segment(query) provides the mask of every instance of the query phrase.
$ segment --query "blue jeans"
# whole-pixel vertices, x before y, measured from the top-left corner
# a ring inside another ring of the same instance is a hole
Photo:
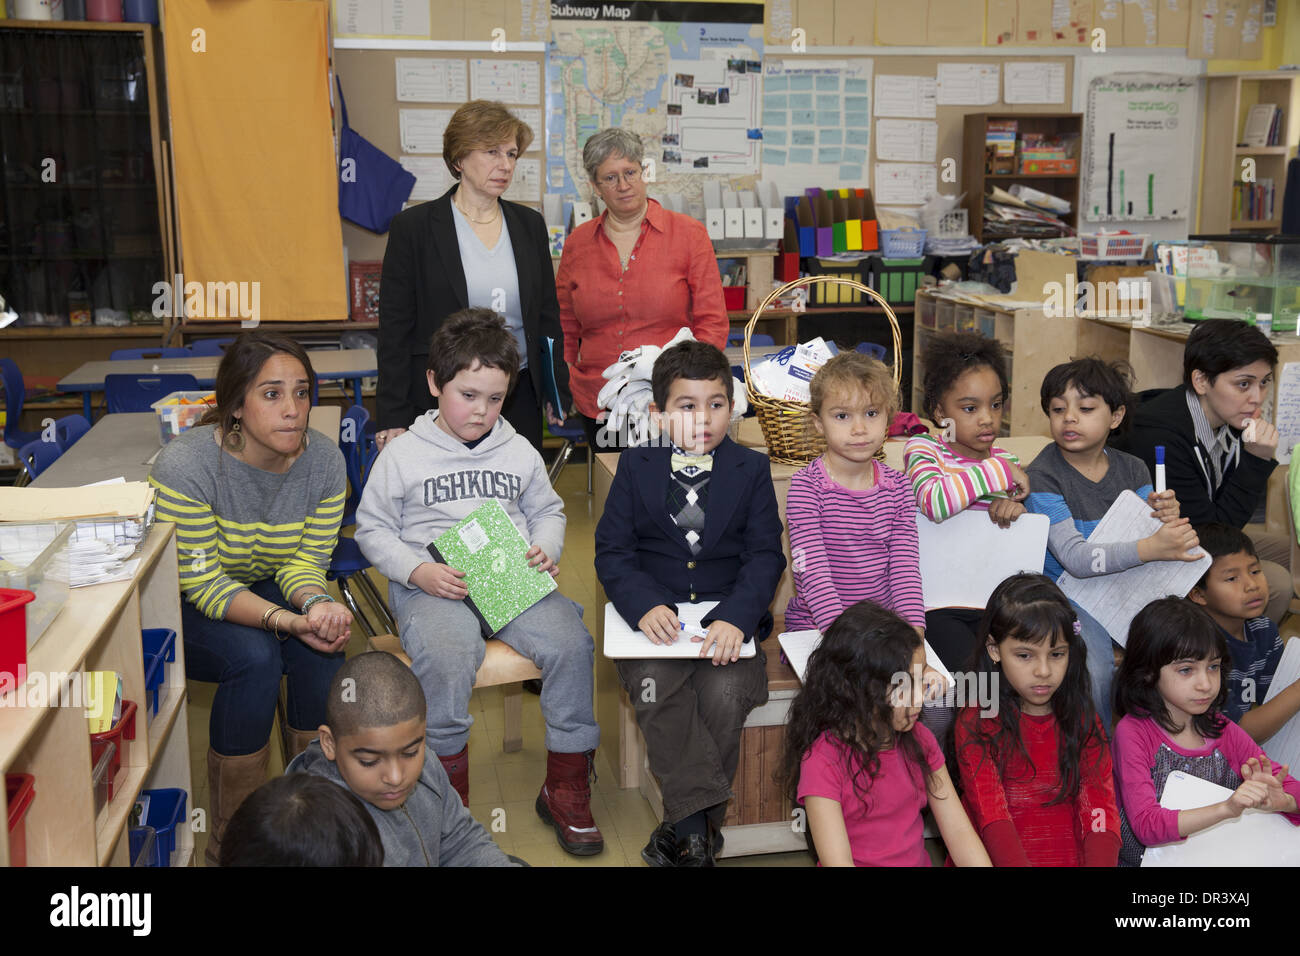
[[[282,675],[287,675],[286,717],[291,728],[311,731],[325,722],[325,707],[330,683],[345,659],[343,651],[328,655],[312,649],[293,636],[282,642],[269,631],[205,617],[188,600],[182,600],[182,625],[187,679],[218,683],[212,707],[209,734],[212,749],[223,755],[234,756],[253,754],[269,742]],[[289,607],[275,582],[269,579],[250,585],[250,591],[278,605]]]
[[[1078,617],[1081,627],[1081,636],[1087,648],[1087,668],[1092,687],[1094,703],[1108,738],[1111,732],[1112,698],[1112,686],[1114,669],[1113,642],[1106,629],[1081,607],[1072,601],[1071,605]]]

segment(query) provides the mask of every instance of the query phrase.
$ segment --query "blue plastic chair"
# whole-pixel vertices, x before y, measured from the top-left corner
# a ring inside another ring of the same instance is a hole
[[[862,342],[855,347],[855,351],[860,353],[869,355],[883,362],[886,358],[887,353],[887,349],[883,346],[876,343],[866,342]]]
[[[364,485],[364,477],[375,456],[368,450],[367,429],[370,419],[368,411],[360,405],[354,405],[347,410],[341,420],[339,445],[345,459],[345,465],[350,488],[342,520],[343,527],[355,523],[355,514]]]
[[[775,344],[774,339],[771,335],[759,333],[755,333],[750,337],[751,347],[759,347],[772,346]],[[742,347],[744,343],[744,335],[743,331],[733,331],[728,333],[727,347]]]
[[[151,348],[121,349],[115,350],[110,354],[110,360],[124,360],[174,358],[185,358],[192,357],[194,353],[184,347],[155,347]]]
[[[567,419],[561,427],[548,423],[547,427],[551,435],[562,439],[563,443],[548,473],[549,479],[553,485],[567,463],[575,447],[584,446],[587,451],[587,493],[592,495],[592,481],[593,453],[587,441],[585,428],[581,418],[576,416]]]
[[[104,381],[108,413],[139,412],[149,412],[153,403],[176,391],[187,390],[198,390],[198,385],[194,375],[178,373],[138,375],[116,374],[106,375]]]
[[[56,442],[64,452],[70,447],[91,428],[90,422],[83,416],[79,414],[71,414],[60,418],[55,423],[55,430]]]
[[[235,341],[232,337],[221,339],[206,339],[193,341],[188,347],[189,354],[197,356],[219,356],[223,355],[227,346]]]
[[[371,566],[352,537],[340,534],[326,575],[328,580],[337,581],[341,596],[359,625],[370,639],[378,633],[362,610],[351,590],[351,583],[354,579],[358,588],[378,615],[387,633],[397,633],[396,623],[382,595],[364,572]],[[353,406],[345,413],[340,428],[340,447],[343,452],[350,488],[342,521],[344,527],[355,522],[355,514],[370,468],[379,452],[373,440],[373,431],[368,431],[369,413],[360,406]],[[343,423],[353,422],[351,430]],[[345,440],[350,432],[352,440]]]
[[[19,480],[15,482],[16,486],[25,485],[34,480],[60,457],[63,451],[56,442],[46,442],[39,437],[35,440],[27,443],[18,451],[18,459],[26,474],[25,480],[20,476]]]
[[[25,397],[25,386],[22,374],[15,362],[7,358],[0,358],[0,375],[3,381],[6,414],[4,430],[4,442],[8,447],[19,449],[31,442],[41,439],[41,432],[28,432],[20,430],[19,425]]]

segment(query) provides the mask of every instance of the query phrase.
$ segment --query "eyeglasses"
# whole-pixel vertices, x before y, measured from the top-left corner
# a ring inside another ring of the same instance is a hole
[[[614,173],[601,177],[598,181],[607,188],[614,188],[621,182],[631,185],[641,178],[642,174],[641,170],[630,170],[625,170],[621,173]]]

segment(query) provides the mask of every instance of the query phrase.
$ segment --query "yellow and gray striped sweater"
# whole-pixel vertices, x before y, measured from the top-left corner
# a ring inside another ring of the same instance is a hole
[[[221,450],[214,439],[214,426],[199,426],[186,431],[163,448],[148,479],[157,489],[156,516],[176,525],[181,591],[204,616],[221,621],[234,595],[251,583],[273,577],[286,598],[305,584],[325,589],[325,573],[338,537],[346,494],[345,462],[336,444],[323,434],[312,430],[307,448],[285,475],[266,472],[244,463]]]

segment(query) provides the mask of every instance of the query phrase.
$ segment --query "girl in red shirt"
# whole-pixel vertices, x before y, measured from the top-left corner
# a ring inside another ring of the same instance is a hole
[[[979,626],[979,640],[972,665],[979,701],[960,710],[953,731],[953,746],[962,801],[995,866],[1116,866],[1121,838],[1112,777],[1111,757],[1103,728],[1094,708],[1078,621],[1066,597],[1048,577],[1024,572],[1005,579],[991,595]]]

